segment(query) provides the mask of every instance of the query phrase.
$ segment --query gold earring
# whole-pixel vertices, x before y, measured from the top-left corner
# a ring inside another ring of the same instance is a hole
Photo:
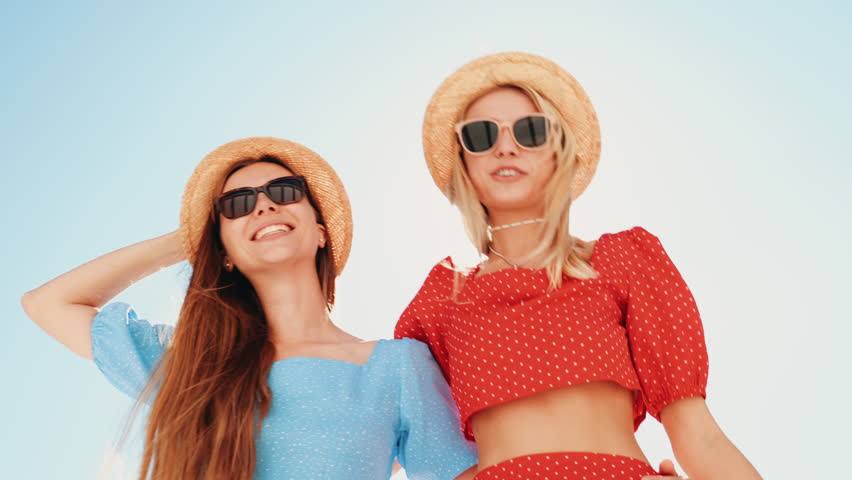
[[[223,262],[223,267],[224,267],[226,271],[231,272],[234,270],[234,266],[229,257],[225,256]]]

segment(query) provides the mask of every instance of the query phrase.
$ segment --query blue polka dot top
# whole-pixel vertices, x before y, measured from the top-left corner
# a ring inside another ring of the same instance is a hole
[[[402,465],[411,480],[451,480],[477,462],[475,446],[463,438],[457,409],[446,383],[428,348],[417,340],[379,340],[366,364],[362,365],[337,360],[309,357],[292,357],[274,362],[268,380],[273,396],[270,412],[265,419],[256,445],[258,456],[254,479],[329,479],[366,480],[389,479],[395,458]],[[96,365],[116,388],[133,397],[138,396],[169,341],[173,327],[153,324],[139,318],[129,304],[113,303],[103,308],[92,323],[92,348]]]

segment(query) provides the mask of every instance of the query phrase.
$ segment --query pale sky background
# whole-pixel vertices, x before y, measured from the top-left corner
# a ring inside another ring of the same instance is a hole
[[[850,276],[852,149],[849,145],[852,74],[851,8],[847,2],[573,2],[569,1],[495,2],[270,2],[155,2],[125,7],[112,2],[4,2],[0,10],[0,135],[2,139],[4,209],[0,353],[3,393],[0,397],[0,479],[95,479],[132,403],[104,380],[94,365],[75,356],[34,326],[19,307],[20,294],[69,269],[110,250],[176,229],[182,189],[196,163],[214,147],[244,136],[269,135],[296,140],[319,152],[336,167],[348,190],[354,210],[355,239],[349,264],[339,281],[335,319],[345,328],[364,338],[391,337],[394,323],[434,263],[450,253],[473,259],[457,215],[430,181],[420,147],[421,117],[432,92],[449,73],[476,56],[508,50],[530,51],[554,59],[582,82],[596,107],[602,127],[603,151],[596,178],[572,210],[572,231],[587,239],[640,224],[660,237],[692,289],[703,315],[711,363],[707,403],[724,430],[767,479],[844,477],[850,446]],[[141,282],[119,296],[154,322],[173,322],[180,307],[186,272],[174,267]],[[640,443],[653,463],[672,454],[661,426],[650,418],[639,430]]]

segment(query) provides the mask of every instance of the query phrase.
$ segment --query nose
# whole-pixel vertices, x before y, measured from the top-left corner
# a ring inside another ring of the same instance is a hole
[[[513,138],[513,134],[508,126],[504,126],[499,131],[495,145],[494,155],[500,158],[511,156],[518,156],[518,147]]]
[[[273,202],[267,197],[265,193],[259,192],[258,194],[254,211],[254,215],[261,216],[267,213],[272,213],[277,211],[278,205]]]

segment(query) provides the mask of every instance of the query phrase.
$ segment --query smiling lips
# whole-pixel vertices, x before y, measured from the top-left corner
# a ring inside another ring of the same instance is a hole
[[[284,223],[278,223],[276,224],[268,225],[260,229],[252,236],[252,240],[257,241],[275,234],[284,233],[288,233],[294,229],[292,225]]]
[[[490,176],[495,180],[505,182],[515,181],[527,175],[527,173],[513,166],[501,166],[491,172]]]

